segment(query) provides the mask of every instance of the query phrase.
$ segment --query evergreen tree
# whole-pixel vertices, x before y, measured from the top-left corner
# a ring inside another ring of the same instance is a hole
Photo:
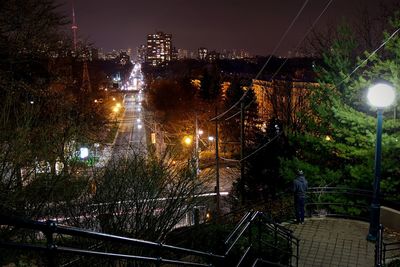
[[[232,117],[230,119],[222,121],[222,134],[221,138],[225,143],[229,143],[230,150],[234,151],[235,154],[239,153],[240,145],[239,147],[240,139],[240,115],[241,114],[236,114],[240,111],[240,103],[234,107],[225,117],[226,118]],[[235,77],[232,81],[226,92],[224,103],[224,110],[228,110],[240,100],[244,92],[241,86],[241,82],[239,78]],[[238,115],[233,116],[234,114]]]
[[[291,180],[297,168],[304,169],[311,186],[345,186],[356,188],[372,189],[374,152],[376,133],[376,112],[367,105],[366,96],[366,89],[377,80],[384,79],[393,84],[398,89],[400,85],[398,75],[400,68],[399,56],[400,42],[397,36],[387,43],[382,57],[375,55],[369,63],[364,65],[350,77],[348,75],[357,63],[361,63],[361,59],[356,59],[353,52],[357,47],[357,43],[352,32],[348,28],[341,26],[338,32],[339,39],[334,42],[324,55],[324,64],[318,68],[320,87],[313,90],[310,99],[310,103],[313,115],[308,117],[305,131],[301,134],[292,135],[288,136],[297,152],[290,158],[283,158],[281,174]],[[400,123],[392,118],[393,108],[386,110],[383,135],[382,190],[395,192],[400,189],[398,179],[392,179],[399,176],[398,153],[400,146],[398,142]],[[392,22],[400,25],[398,18]]]
[[[245,133],[246,147],[252,148],[257,143],[255,140],[260,131],[261,126],[261,122],[259,118],[258,111],[259,110],[258,105],[254,91],[250,86],[243,100],[245,111]]]
[[[199,94],[200,98],[204,100],[205,101],[215,101],[220,99],[221,95],[221,84],[220,75],[218,70],[215,66],[211,66],[209,69],[205,69],[202,76],[201,80],[201,84]]]

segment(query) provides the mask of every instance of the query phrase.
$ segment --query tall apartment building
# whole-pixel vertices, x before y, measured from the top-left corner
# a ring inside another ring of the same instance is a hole
[[[207,55],[208,53],[208,49],[203,47],[200,47],[198,50],[198,59],[201,60],[206,60]]]
[[[154,66],[158,65],[161,63],[171,61],[172,57],[172,51],[173,53],[171,38],[172,40],[172,35],[161,32],[157,32],[156,34],[148,34],[147,39],[147,45],[146,62]]]
[[[143,44],[141,45],[137,48],[137,54],[136,61],[140,63],[144,63],[146,60],[147,50],[147,46]]]

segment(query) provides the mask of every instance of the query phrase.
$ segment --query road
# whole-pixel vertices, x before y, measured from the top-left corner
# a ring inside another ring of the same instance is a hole
[[[115,160],[130,154],[146,153],[147,149],[146,136],[146,128],[143,124],[143,109],[141,104],[143,96],[142,97],[143,76],[141,72],[140,65],[136,64],[132,71],[129,79],[122,88],[125,89],[126,93],[124,97],[124,113],[119,122],[119,126],[113,148],[112,159]]]

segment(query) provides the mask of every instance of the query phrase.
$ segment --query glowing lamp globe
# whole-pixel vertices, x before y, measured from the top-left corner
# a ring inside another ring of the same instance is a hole
[[[184,140],[183,140],[186,145],[190,145],[192,142],[192,138],[188,136],[184,137]]]
[[[80,158],[83,159],[87,157],[88,157],[89,153],[89,152],[88,148],[84,147],[80,148]]]
[[[395,98],[395,91],[393,87],[387,84],[381,83],[379,83],[369,88],[367,96],[368,99],[370,104],[371,105],[377,108],[384,108],[389,106],[394,102]]]

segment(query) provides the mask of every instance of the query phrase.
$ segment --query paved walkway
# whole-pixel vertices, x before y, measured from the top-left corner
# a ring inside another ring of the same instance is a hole
[[[352,220],[329,218],[309,218],[303,225],[293,224],[284,225],[288,228],[294,231],[294,235],[300,239],[300,255],[299,266],[315,267],[336,266],[341,267],[352,266],[366,267],[373,266],[374,260],[374,248],[375,244],[365,240],[368,232],[369,224],[365,222]]]

